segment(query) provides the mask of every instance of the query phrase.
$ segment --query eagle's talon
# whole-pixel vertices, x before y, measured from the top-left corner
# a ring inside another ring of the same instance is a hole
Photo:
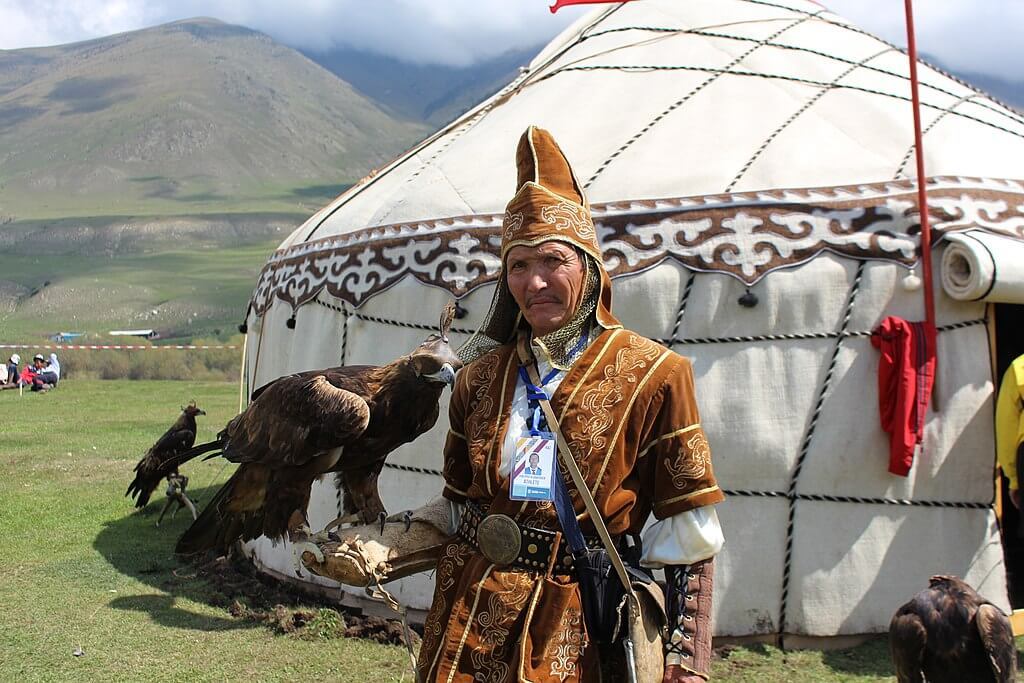
[[[378,520],[380,527],[380,535],[383,536],[385,528],[386,522],[387,524],[388,518],[386,512],[381,511],[378,516]]]
[[[402,520],[405,525],[405,532],[409,531],[411,527],[413,519],[412,512],[411,510],[406,510],[402,516]]]
[[[337,529],[340,529],[342,525],[355,523],[360,521],[360,517],[358,513],[352,513],[340,516],[328,523],[321,532],[317,533],[324,534],[329,533]]]

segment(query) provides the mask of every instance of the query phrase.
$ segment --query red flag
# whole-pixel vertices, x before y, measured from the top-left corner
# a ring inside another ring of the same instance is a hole
[[[583,4],[593,4],[617,2],[627,2],[631,0],[556,0],[554,5],[549,7],[551,13],[555,13],[559,9],[564,6]]]

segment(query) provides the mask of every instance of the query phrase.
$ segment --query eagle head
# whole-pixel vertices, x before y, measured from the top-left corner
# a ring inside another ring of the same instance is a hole
[[[464,365],[451,346],[448,334],[454,317],[455,309],[454,304],[449,302],[442,312],[439,325],[439,334],[430,334],[410,355],[410,361],[418,376],[430,382],[454,385],[455,373]]]
[[[197,407],[195,400],[194,399],[189,402],[188,406],[182,406],[182,412],[186,415],[188,415],[193,417],[199,415],[206,415],[205,411]]]

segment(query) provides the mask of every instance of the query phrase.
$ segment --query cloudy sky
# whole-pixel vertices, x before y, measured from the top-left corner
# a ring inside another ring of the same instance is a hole
[[[322,51],[343,44],[421,63],[467,64],[518,47],[526,47],[546,41],[586,10],[569,7],[552,16],[545,7],[554,0],[291,0],[287,3],[276,0],[0,0],[0,49],[59,44],[112,34],[194,16],[208,16],[260,30],[289,45]],[[934,55],[953,69],[977,72],[1023,82],[1024,44],[1019,35],[1024,26],[1024,0],[918,0],[915,5],[919,50]],[[898,0],[822,0],[825,5],[859,25],[899,45],[905,44],[903,3]]]

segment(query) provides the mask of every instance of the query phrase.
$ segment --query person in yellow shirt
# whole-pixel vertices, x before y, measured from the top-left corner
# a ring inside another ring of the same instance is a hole
[[[1021,503],[1017,466],[1017,459],[1024,454],[1024,354],[1014,360],[1003,375],[995,410],[997,461],[1008,480],[1011,500],[1019,510]]]

